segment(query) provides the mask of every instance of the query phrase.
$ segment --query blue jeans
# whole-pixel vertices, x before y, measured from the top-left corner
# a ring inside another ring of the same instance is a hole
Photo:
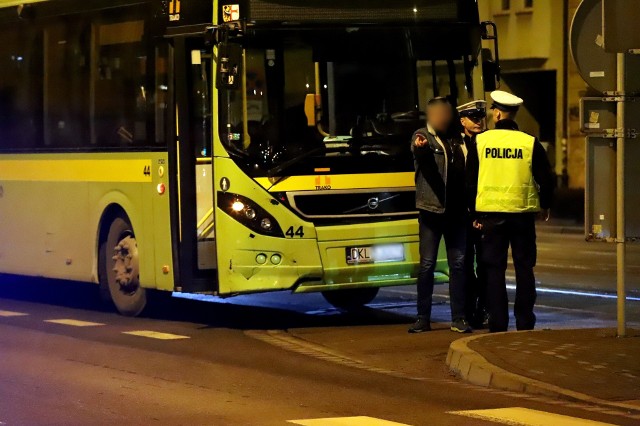
[[[420,267],[418,275],[417,288],[418,297],[417,306],[419,316],[424,316],[430,319],[431,314],[434,284],[434,273],[441,239],[444,238],[449,268],[450,278],[449,287],[451,315],[453,321],[465,318],[465,259],[468,217],[463,214],[458,215],[442,214],[420,211],[419,223],[420,241]]]

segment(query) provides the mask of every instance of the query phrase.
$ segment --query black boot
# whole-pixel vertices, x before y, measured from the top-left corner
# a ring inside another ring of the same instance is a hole
[[[486,329],[489,327],[488,322],[488,313],[483,309],[477,309],[471,317],[469,324],[475,329]]]

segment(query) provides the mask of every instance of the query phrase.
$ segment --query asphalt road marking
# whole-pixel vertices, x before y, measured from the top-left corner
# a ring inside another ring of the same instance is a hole
[[[366,416],[358,416],[354,417],[346,417],[326,418],[299,420],[290,420],[289,423],[306,426],[409,426],[409,425]]]
[[[70,319],[51,319],[49,320],[44,320],[44,322],[71,326],[78,327],[90,327],[103,326],[106,324],[102,323],[92,322]]]
[[[369,365],[361,361],[342,354],[322,345],[315,344],[297,337],[293,336],[286,332],[279,330],[260,331],[258,330],[248,330],[243,333],[250,337],[292,352],[348,367],[404,379],[426,382],[431,382],[451,384],[460,384],[460,382],[454,379],[428,378],[415,376],[402,372]]]
[[[165,333],[147,330],[139,330],[135,331],[131,331],[123,332],[123,334],[133,335],[136,336],[156,339],[161,340],[172,340],[189,339],[190,337],[188,336]]]
[[[11,317],[26,316],[30,315],[28,313],[16,312],[12,311],[0,310],[0,317]]]
[[[565,295],[574,296],[594,298],[611,299],[617,299],[617,295],[613,293],[591,291],[581,290],[576,290],[557,288],[537,287],[536,290],[539,293],[544,293]],[[632,301],[640,301],[640,297],[631,296],[627,296],[625,300]],[[509,284],[505,287],[510,290],[515,290],[517,286]]]
[[[397,302],[377,303],[372,303],[365,305],[367,308],[374,309],[385,310],[405,308],[411,307],[415,307],[415,302],[408,302],[401,301]],[[305,311],[304,313],[307,315],[335,315],[340,314],[344,311],[338,308],[330,307],[321,309]],[[409,294],[416,294],[415,292]]]
[[[617,265],[613,264],[600,264],[592,263],[588,264],[552,263],[537,262],[536,267],[552,269],[566,269],[571,270],[594,271],[601,272],[615,270]],[[627,265],[628,270],[640,270],[640,266],[634,265]]]
[[[462,411],[448,412],[451,414],[489,421],[510,425],[529,426],[545,426],[552,425],[575,426],[614,426],[611,424],[594,421],[541,411],[518,407],[511,408]]]
[[[615,256],[618,254],[614,251],[615,252],[609,252],[593,250],[582,250],[577,253],[582,254],[588,255],[607,256]]]

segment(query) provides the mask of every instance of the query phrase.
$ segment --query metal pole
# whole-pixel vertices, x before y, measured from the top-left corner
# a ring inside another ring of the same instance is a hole
[[[625,53],[617,53],[617,95],[623,97],[617,104],[617,127],[618,131],[617,144],[617,173],[616,186],[617,206],[616,210],[617,218],[617,223],[616,227],[617,231],[616,245],[617,249],[617,333],[618,337],[626,337],[626,331],[625,306],[626,301],[625,280],[625,263],[626,247],[625,224],[625,139],[626,135],[625,120]]]
[[[337,127],[336,96],[335,73],[335,66],[333,62],[327,62],[327,74],[328,96],[329,122],[329,130],[330,138],[336,138],[337,134]]]
[[[559,173],[560,177],[559,185],[563,188],[567,188],[569,183],[568,172],[568,144],[570,132],[570,114],[568,104],[569,57],[570,55],[569,50],[570,36],[569,28],[570,24],[569,17],[569,2],[564,1],[563,4],[563,56],[562,94],[562,137],[560,143],[556,142],[556,173]]]

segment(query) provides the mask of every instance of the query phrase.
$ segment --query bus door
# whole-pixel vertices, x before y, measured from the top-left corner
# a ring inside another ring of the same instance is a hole
[[[172,193],[172,225],[174,241],[180,241],[174,245],[174,263],[177,289],[184,292],[200,292],[213,293],[217,292],[217,268],[216,243],[213,208],[212,131],[211,70],[212,50],[206,46],[203,37],[178,36],[173,39],[173,108],[175,116],[170,129],[174,141],[170,154],[171,161],[174,165],[173,170],[177,170]]]

